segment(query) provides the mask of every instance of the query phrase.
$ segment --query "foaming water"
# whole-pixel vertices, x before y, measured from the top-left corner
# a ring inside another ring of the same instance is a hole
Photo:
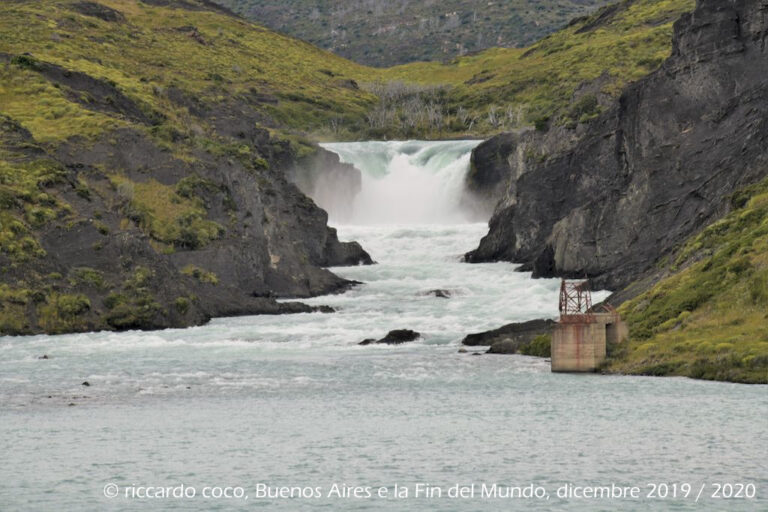
[[[482,141],[397,141],[381,142],[376,141],[360,143],[324,143],[323,147],[338,154],[343,162],[352,164],[362,171],[362,187],[360,192],[353,200],[353,209],[337,207],[339,202],[348,203],[349,197],[334,198],[324,205],[329,211],[331,222],[352,222],[362,224],[425,223],[439,223],[450,224],[465,222],[471,218],[472,213],[459,209],[472,150]]]
[[[422,222],[380,223],[381,217],[359,217],[358,224],[338,226],[341,239],[360,241],[379,264],[333,269],[341,276],[366,283],[342,295],[315,298],[307,302],[332,305],[337,313],[216,319],[206,326],[154,332],[97,333],[0,339],[0,510],[299,510],[556,510],[708,510],[722,507],[722,501],[681,499],[596,502],[592,500],[509,501],[505,500],[256,499],[257,484],[329,488],[334,483],[375,487],[426,483],[447,488],[455,484],[541,485],[553,492],[566,482],[581,485],[676,483],[751,482],[757,486],[759,501],[729,500],[728,510],[768,510],[768,444],[768,395],[765,387],[671,379],[551,374],[548,360],[519,356],[474,356],[457,353],[464,335],[512,322],[557,315],[558,280],[534,280],[508,263],[468,265],[459,260],[487,231],[485,224],[448,223],[433,213],[411,213]],[[132,485],[243,486],[250,500],[107,499],[102,496],[105,484]],[[381,336],[398,327],[422,332],[420,340],[399,346],[358,346],[362,339]],[[376,156],[365,174],[388,173],[389,161]],[[430,159],[418,143],[400,151]],[[437,289],[448,291],[448,300],[428,294]],[[445,156],[446,167],[457,161]]]

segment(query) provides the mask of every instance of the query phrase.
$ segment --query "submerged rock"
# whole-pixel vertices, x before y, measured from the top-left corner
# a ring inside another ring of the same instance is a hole
[[[372,338],[366,339],[359,343],[359,345],[384,344],[395,345],[414,341],[422,335],[415,331],[408,329],[391,330],[384,338],[377,340]]]
[[[424,292],[419,295],[428,296],[434,296],[434,297],[447,299],[452,297],[453,293],[449,290],[445,289],[435,289],[425,292]]]

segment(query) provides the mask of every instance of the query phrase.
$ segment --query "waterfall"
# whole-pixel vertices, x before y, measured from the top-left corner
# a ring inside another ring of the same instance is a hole
[[[339,155],[342,162],[354,165],[362,174],[361,190],[356,197],[348,197],[345,192],[334,193],[326,189],[322,195],[313,196],[320,206],[329,211],[330,223],[357,224],[453,224],[479,220],[472,212],[461,206],[465,188],[465,178],[469,169],[471,152],[481,141],[379,141],[351,143],[333,143],[321,144],[324,148]]]

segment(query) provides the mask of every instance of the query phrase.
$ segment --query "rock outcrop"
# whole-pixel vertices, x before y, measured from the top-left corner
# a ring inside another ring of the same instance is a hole
[[[552,127],[546,134],[536,131],[499,135],[475,149],[474,170],[475,187],[493,193],[503,182],[504,191],[491,220],[489,232],[476,250],[465,255],[468,262],[507,260],[521,262],[537,276],[590,276],[596,286],[618,290],[651,269],[652,265],[694,233],[728,212],[730,194],[768,175],[768,32],[768,0],[700,0],[694,12],[683,16],[675,25],[672,54],[655,73],[627,87],[618,100],[592,122],[574,127]]]
[[[8,118],[0,117],[0,151],[18,166],[50,168],[51,180],[41,186],[45,204],[27,206],[30,228],[18,223],[18,233],[30,235],[19,249],[10,242],[0,252],[3,283],[12,284],[0,297],[0,334],[52,333],[108,329],[150,329],[196,325],[216,316],[313,312],[314,308],[298,303],[278,303],[275,298],[305,297],[342,291],[355,284],[336,276],[324,267],[373,263],[369,255],[355,242],[341,243],[327,223],[327,214],[286,178],[285,171],[303,165],[290,146],[253,126],[235,136],[264,160],[222,156],[199,150],[189,158],[179,158],[141,130],[129,127],[113,130],[96,139],[75,137],[53,148],[38,144],[27,130]],[[43,64],[39,69],[50,80],[78,80],[77,84],[98,94],[102,83]],[[25,199],[2,188],[0,200],[9,211],[24,208]],[[227,117],[226,105],[198,115]],[[56,215],[38,222],[31,215]],[[130,108],[115,99],[111,106]],[[247,111],[248,104],[240,104],[240,111]]]
[[[0,335],[182,327],[203,323],[213,316],[316,311],[307,305],[276,301],[337,292],[356,284],[332,274],[326,267],[372,263],[369,255],[356,243],[340,243],[326,213],[291,182],[292,173],[311,174],[313,165],[337,158],[296,133],[316,128],[354,103],[359,119],[372,98],[327,78],[350,82],[345,61],[247,23],[209,0],[135,0],[119,2],[40,0],[20,10],[7,2],[0,4],[0,57],[2,100],[0,116]]]
[[[512,354],[521,353],[525,347],[531,344],[540,335],[551,335],[556,325],[556,321],[540,319],[521,323],[509,324],[493,330],[479,333],[469,334],[463,339],[462,344],[466,346],[490,346],[488,353],[495,354]]]
[[[378,340],[372,339],[374,338],[364,340],[358,344],[360,345],[382,344],[393,345],[397,345],[417,340],[421,336],[418,332],[408,329],[391,330],[385,337]]]

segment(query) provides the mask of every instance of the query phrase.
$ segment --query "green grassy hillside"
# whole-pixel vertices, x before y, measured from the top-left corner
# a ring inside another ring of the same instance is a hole
[[[418,84],[424,88],[424,104],[436,107],[441,115],[431,117],[439,120],[424,128],[428,132],[488,134],[532,124],[543,129],[550,123],[578,123],[595,117],[605,103],[618,94],[626,83],[639,79],[657,68],[671,52],[672,24],[684,13],[693,10],[696,0],[628,0],[609,5],[588,18],[576,20],[569,26],[524,49],[491,49],[472,56],[458,58],[448,63],[414,63],[385,70],[376,75],[382,81],[399,81]],[[404,126],[401,119],[411,108],[410,97],[406,95],[403,102],[382,101],[381,110],[397,110],[395,115],[380,114],[381,122],[373,125],[384,132]]]
[[[13,2],[0,5],[0,27],[4,35],[0,50],[12,56],[23,56],[27,65],[4,66],[0,96],[4,112],[30,130],[38,140],[60,140],[75,134],[91,134],[120,125],[122,120],[75,100],[35,72],[34,61],[39,60],[108,81],[165,129],[186,130],[183,111],[163,97],[167,89],[181,89],[206,102],[241,94],[256,94],[265,126],[315,133],[325,138],[358,138],[378,134],[385,136],[440,136],[450,134],[488,134],[529,124],[586,120],[600,111],[600,100],[618,93],[624,84],[655,70],[671,50],[671,25],[682,13],[692,8],[695,0],[636,0],[612,5],[525,49],[494,49],[446,63],[419,63],[382,70],[363,67],[302,42],[212,10],[161,7],[150,1],[101,2],[119,14],[83,14],[77,6],[89,2]],[[589,88],[588,100],[577,102],[585,95],[576,91]]]
[[[109,82],[144,114],[156,120],[155,134],[191,133],[185,110],[167,99],[168,91],[180,90],[195,96],[199,102],[217,102],[227,97],[250,94],[259,105],[260,124],[272,128],[307,133],[322,139],[398,138],[485,135],[532,124],[542,127],[551,122],[580,122],[595,116],[608,98],[617,94],[624,84],[655,70],[671,50],[671,23],[694,5],[694,0],[633,0],[611,5],[524,49],[494,49],[446,63],[417,63],[383,70],[364,67],[292,38],[284,36],[193,2],[170,4],[187,8],[168,8],[163,1],[102,1],[105,11],[88,11],[89,2],[13,2],[0,5],[0,27],[4,36],[0,50],[12,57],[23,56],[24,65],[5,65],[0,82],[0,98],[4,113],[21,123],[38,141],[61,140],[76,134],[91,135],[126,124],[126,120],[73,98],[35,71],[36,59]]]
[[[363,0],[216,0],[247,18],[281,32],[289,34],[362,64],[383,67],[417,61],[437,61],[493,47],[524,47],[565,25],[572,18],[586,14],[611,0],[508,0],[501,2],[489,2],[485,0],[443,0],[439,3],[420,0],[379,1]]]
[[[186,132],[184,109],[170,103],[165,93],[172,87],[194,95],[201,102],[219,102],[225,97],[251,93],[258,95],[266,126],[295,128],[307,131],[327,125],[332,113],[343,112],[345,116],[362,118],[373,98],[355,88],[348,80],[367,74],[362,67],[298,40],[279,35],[240,19],[201,6],[194,8],[169,8],[135,0],[105,0],[89,8],[90,2],[60,2],[43,0],[34,2],[3,2],[0,6],[0,51],[16,56],[15,65],[6,64],[0,77],[0,104],[4,113],[17,120],[40,141],[60,140],[73,135],[87,135],[125,124],[127,120],[90,107],[87,98],[76,98],[68,91],[56,88],[35,69],[35,61],[46,62],[111,83],[144,113],[158,120],[156,132],[173,129]]]
[[[753,383],[768,383],[768,181],[743,191],[732,198],[734,211],[690,240],[666,269],[671,274],[651,289],[623,305],[619,310],[630,325],[631,339],[628,344],[613,349],[606,371],[650,375],[675,375],[706,379]]]

